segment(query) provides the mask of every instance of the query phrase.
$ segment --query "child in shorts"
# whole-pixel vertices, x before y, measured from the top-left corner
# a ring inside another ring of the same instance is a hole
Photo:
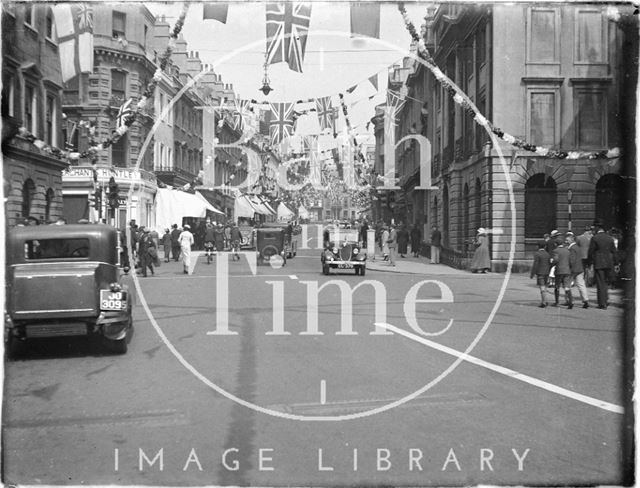
[[[541,302],[539,307],[543,308],[547,306],[546,296],[547,290],[547,285],[550,269],[551,260],[549,254],[545,249],[546,244],[543,240],[538,243],[538,251],[535,253],[530,275],[530,279],[536,276],[537,285],[540,292]]]

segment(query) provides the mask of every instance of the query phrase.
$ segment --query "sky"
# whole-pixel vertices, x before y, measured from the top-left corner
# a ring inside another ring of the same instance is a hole
[[[266,38],[265,2],[242,2],[230,3],[226,25],[214,20],[202,20],[202,3],[191,3],[182,32],[188,44],[189,51],[197,51],[203,63],[216,65],[214,71],[222,76],[223,82],[232,84],[237,95],[242,98],[273,102],[304,100],[332,95],[336,106],[338,93],[344,93],[348,106],[352,126],[363,127],[374,114],[374,107],[385,100],[388,67],[406,56],[411,39],[396,3],[381,3],[380,41],[369,39],[354,39],[350,37],[350,12],[348,2],[313,2],[310,25],[302,74],[290,70],[285,62],[268,66],[270,85],[274,90],[267,98],[259,90],[263,80]],[[146,3],[149,10],[156,15],[165,15],[169,24],[173,26],[182,6],[181,2],[171,3]],[[427,3],[407,3],[407,12],[418,30],[424,21]],[[379,92],[366,79],[377,74]],[[357,83],[359,88],[350,95],[345,92]]]

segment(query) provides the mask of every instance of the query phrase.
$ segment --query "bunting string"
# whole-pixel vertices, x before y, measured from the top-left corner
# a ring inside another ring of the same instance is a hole
[[[532,144],[503,131],[481,114],[466,98],[461,95],[455,85],[440,69],[435,62],[424,41],[415,28],[407,13],[404,3],[400,2],[398,8],[403,18],[406,27],[417,47],[418,55],[430,68],[436,79],[453,99],[455,103],[461,106],[465,112],[478,124],[488,129],[500,139],[517,148],[548,158],[576,160],[577,159],[608,159],[620,157],[620,149],[616,148],[595,152],[557,150]]]

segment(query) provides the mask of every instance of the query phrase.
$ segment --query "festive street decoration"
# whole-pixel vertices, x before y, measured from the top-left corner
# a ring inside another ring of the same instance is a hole
[[[292,135],[294,127],[293,111],[294,103],[276,103],[270,104],[272,115],[269,125],[271,145],[276,145]]]
[[[438,67],[428,49],[423,38],[416,30],[407,13],[404,3],[400,2],[398,6],[406,27],[417,46],[417,51],[420,58],[428,65],[436,79],[453,99],[456,104],[460,105],[467,114],[477,123],[490,131],[503,141],[515,147],[544,157],[556,159],[605,159],[616,158],[620,156],[620,149],[616,148],[595,152],[557,150],[536,145],[514,136],[503,131],[482,115],[446,75]]]

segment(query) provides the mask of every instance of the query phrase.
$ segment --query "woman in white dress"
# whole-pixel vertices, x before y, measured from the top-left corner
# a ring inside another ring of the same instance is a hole
[[[388,240],[390,235],[388,226],[385,225],[383,228],[382,237],[381,236],[382,248],[383,260],[386,261],[389,259],[389,254],[390,252]]]
[[[194,239],[193,235],[190,231],[190,225],[184,225],[183,230],[180,234],[178,238],[178,242],[180,243],[183,265],[184,270],[184,274],[190,274],[191,247],[194,243]]]

